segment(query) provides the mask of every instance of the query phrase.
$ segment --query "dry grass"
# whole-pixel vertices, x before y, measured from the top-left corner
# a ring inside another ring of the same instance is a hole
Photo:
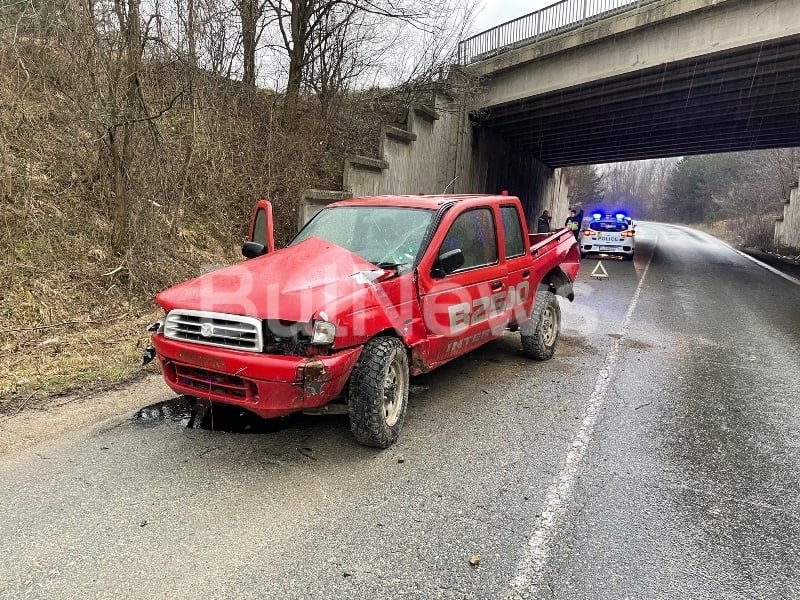
[[[370,154],[377,146],[379,122],[395,109],[368,96],[356,98],[332,121],[321,121],[313,103],[308,104],[288,131],[280,124],[281,103],[275,95],[261,92],[243,94],[235,82],[207,77],[195,83],[201,91],[192,109],[186,101],[178,102],[150,126],[141,127],[132,175],[129,233],[123,250],[114,253],[110,248],[112,225],[109,199],[114,197],[104,179],[103,145],[77,99],[86,94],[84,72],[57,64],[58,52],[41,58],[47,47],[12,46],[0,40],[0,247],[0,414],[47,403],[47,397],[66,392],[96,390],[141,374],[141,356],[146,340],[146,324],[160,317],[151,300],[160,289],[204,272],[206,265],[236,262],[254,198],[269,197],[275,208],[277,242],[284,243],[295,231],[297,198],[305,187],[339,189],[343,157],[349,153]],[[182,85],[179,74],[161,66],[148,74],[145,90],[154,112]]]
[[[141,309],[119,315],[110,321],[95,321],[83,319],[35,328],[4,330],[3,358],[0,363],[0,414],[13,412],[41,404],[43,399],[69,392],[98,390],[131,379],[144,372],[141,366],[141,357],[146,341],[146,325],[157,318],[158,312],[143,313]]]
[[[775,220],[773,216],[767,216],[751,215],[753,216],[742,217],[717,221],[711,224],[697,226],[702,229],[738,248],[758,249],[767,252],[775,252],[774,241]]]

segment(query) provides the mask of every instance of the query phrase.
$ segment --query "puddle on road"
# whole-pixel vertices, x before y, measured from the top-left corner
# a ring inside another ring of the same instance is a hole
[[[285,429],[293,423],[293,416],[271,419],[264,419],[242,408],[211,403],[182,396],[142,408],[133,417],[133,422],[150,427],[166,424],[174,424],[185,428],[234,433],[272,433]]]

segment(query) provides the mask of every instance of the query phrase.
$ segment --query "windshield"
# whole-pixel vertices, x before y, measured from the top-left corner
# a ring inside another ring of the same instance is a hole
[[[312,237],[318,237],[338,245],[356,254],[362,258],[382,268],[395,268],[400,274],[411,270],[421,250],[421,246],[426,232],[435,214],[433,210],[397,207],[347,206],[325,209],[316,215],[295,237],[289,245],[293,245]]]
[[[589,224],[589,228],[595,231],[604,232],[621,232],[628,229],[627,223],[614,220],[616,221],[591,221]]]

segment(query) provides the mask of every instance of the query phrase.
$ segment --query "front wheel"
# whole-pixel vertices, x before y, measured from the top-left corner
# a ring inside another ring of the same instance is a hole
[[[404,345],[399,339],[390,337],[377,337],[366,344],[354,369],[350,379],[348,395],[348,407],[351,430],[356,440],[363,445],[381,448],[388,448],[397,440],[405,418],[408,399],[409,377],[408,356]]]
[[[546,290],[537,292],[534,308],[531,319],[520,327],[523,355],[539,360],[551,359],[555,352],[559,338],[561,315],[557,297],[551,292]]]

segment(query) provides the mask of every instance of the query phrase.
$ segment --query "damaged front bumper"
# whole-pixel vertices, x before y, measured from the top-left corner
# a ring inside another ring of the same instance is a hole
[[[166,338],[160,333],[154,333],[151,339],[165,382],[174,392],[226,404],[241,406],[265,418],[273,418],[324,405],[340,396],[361,353],[362,347],[341,350],[330,355],[311,357],[254,353],[207,346],[199,347],[195,344]]]

